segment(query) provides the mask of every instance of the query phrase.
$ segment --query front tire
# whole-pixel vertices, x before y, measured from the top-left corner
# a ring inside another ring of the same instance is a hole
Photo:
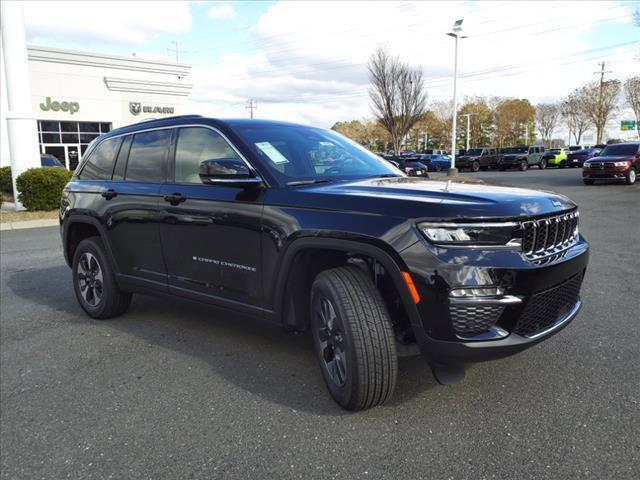
[[[625,177],[625,183],[628,185],[632,185],[636,182],[637,176],[636,171],[634,168],[630,168]]]
[[[539,169],[545,169],[547,165],[547,161],[544,159],[542,159],[539,164]]]
[[[522,171],[526,171],[528,169],[528,165],[526,161],[521,161],[519,165],[519,170]]]
[[[315,349],[326,385],[333,399],[345,409],[354,411],[366,409],[382,404],[390,398],[395,388],[397,376],[397,355],[393,328],[387,309],[379,292],[362,269],[350,266],[331,269],[320,273],[313,283],[311,295],[311,325]]]
[[[479,162],[475,161],[474,161],[471,166],[471,169],[474,173],[479,171],[480,169],[480,167]]]
[[[88,315],[96,319],[108,319],[122,314],[128,309],[132,297],[131,293],[121,291],[116,283],[114,274],[107,258],[102,240],[98,237],[91,237],[81,241],[74,252],[72,267],[74,291],[79,304]]]

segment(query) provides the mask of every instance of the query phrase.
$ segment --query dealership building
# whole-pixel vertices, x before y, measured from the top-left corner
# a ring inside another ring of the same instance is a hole
[[[98,136],[115,128],[146,120],[187,113],[187,100],[192,88],[190,81],[191,66],[162,59],[143,58],[134,56],[120,56],[35,46],[27,46],[32,115],[37,121],[38,138],[40,153],[54,154],[68,169],[74,169],[82,157],[89,143]],[[4,65],[0,65],[1,78],[0,85],[1,130],[0,147],[0,166],[11,165],[7,133],[7,96]]]

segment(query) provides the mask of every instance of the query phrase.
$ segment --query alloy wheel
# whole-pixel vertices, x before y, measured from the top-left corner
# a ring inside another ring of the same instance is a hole
[[[86,252],[81,255],[78,264],[77,274],[78,280],[78,286],[81,296],[88,305],[95,308],[101,301],[103,293],[103,272],[97,259],[91,252]]]
[[[317,340],[319,344],[319,348],[323,367],[334,384],[340,387],[345,385],[347,378],[347,363],[345,343],[342,324],[331,301],[325,297],[321,297],[318,303],[316,314],[318,320],[317,325],[318,330]]]

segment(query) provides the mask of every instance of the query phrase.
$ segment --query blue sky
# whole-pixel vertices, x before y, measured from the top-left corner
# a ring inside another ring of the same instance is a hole
[[[453,42],[445,35],[454,20],[464,18],[464,32],[470,37],[460,43],[460,95],[504,96],[528,98],[533,102],[558,100],[580,85],[592,80],[599,61],[607,61],[608,76],[623,79],[640,71],[640,29],[633,23],[632,12],[640,8],[640,1],[570,2],[415,2],[407,1],[385,2],[200,2],[24,2],[29,43],[126,55],[166,57],[172,41],[180,41],[180,49],[188,52],[180,58],[193,65],[191,108],[201,113],[223,116],[245,115],[244,104],[249,97],[258,100],[258,115],[330,126],[334,121],[370,117],[366,64],[370,54],[381,45],[424,72],[429,98],[434,103],[446,101],[451,97]]]

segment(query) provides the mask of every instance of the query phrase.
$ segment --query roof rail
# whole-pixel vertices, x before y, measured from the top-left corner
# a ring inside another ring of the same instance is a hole
[[[202,115],[196,114],[189,114],[187,115],[182,115],[166,117],[161,118],[157,119],[150,119],[133,124],[127,126],[135,126],[148,123],[175,119],[190,118],[202,118]]]

